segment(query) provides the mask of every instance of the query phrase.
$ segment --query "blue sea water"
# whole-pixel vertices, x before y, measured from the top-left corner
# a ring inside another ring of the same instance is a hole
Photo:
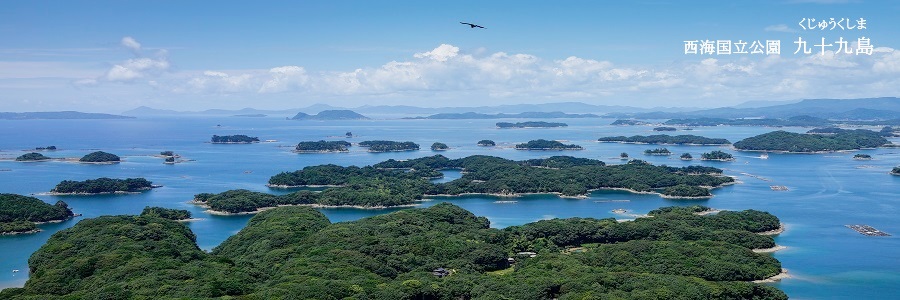
[[[641,151],[657,146],[594,142],[598,137],[614,135],[654,134],[649,126],[613,127],[609,119],[569,119],[565,128],[496,129],[493,120],[377,120],[355,121],[290,121],[280,117],[252,118],[230,117],[181,117],[119,120],[38,120],[0,121],[0,173],[0,193],[32,194],[50,204],[62,199],[83,216],[61,223],[40,225],[41,233],[0,237],[0,287],[22,286],[27,279],[28,259],[53,233],[75,225],[78,221],[102,215],[137,214],[146,206],[158,206],[190,210],[199,221],[189,223],[202,249],[210,250],[246,225],[251,216],[216,216],[188,203],[194,194],[241,188],[276,193],[286,192],[265,187],[268,178],[276,173],[318,164],[367,165],[390,159],[406,159],[439,154],[454,158],[480,154],[519,160],[567,154],[618,163],[621,151],[653,163],[679,166],[695,164],[720,167],[743,183],[713,190],[715,197],[709,200],[676,200],[618,191],[597,191],[587,199],[563,199],[550,195],[531,195],[512,199],[481,196],[439,198],[420,204],[425,207],[447,200],[488,219],[498,228],[551,218],[584,217],[628,219],[632,216],[612,213],[614,209],[626,209],[631,214],[642,214],[662,206],[703,204],[715,208],[733,210],[754,209],[773,212],[787,225],[787,231],[775,238],[778,244],[789,248],[773,254],[794,277],[773,284],[795,299],[896,299],[896,288],[900,283],[900,242],[897,237],[866,237],[846,228],[844,224],[866,224],[899,236],[900,176],[888,176],[889,169],[900,164],[900,149],[881,149],[829,154],[771,154],[768,160],[758,159],[758,153],[733,151],[726,147],[704,146],[667,146],[675,155],[670,157],[644,156]],[[164,187],[140,194],[91,196],[42,196],[62,180],[82,180],[104,177],[144,177]],[[423,146],[421,151],[390,153],[371,153],[353,146],[350,153],[318,154],[294,154],[290,147],[303,140],[337,139],[348,131],[353,132],[352,142],[376,139],[413,141]],[[67,162],[24,163],[9,161],[27,149],[55,144],[60,150],[44,154],[53,157],[78,157],[98,149],[123,156],[124,162],[113,165],[89,165]],[[734,141],[775,129],[758,127],[700,127],[675,134],[694,134]],[[539,138],[563,140],[584,146],[584,151],[548,152],[517,151],[510,147],[517,143]],[[320,209],[334,222],[348,221],[398,210],[343,209]],[[245,134],[279,142],[242,145],[217,145],[206,143],[212,135]],[[733,153],[738,160],[731,162],[680,161],[678,155],[687,151],[695,157],[715,149]],[[163,165],[163,159],[151,156],[167,149],[194,161],[173,165]],[[428,149],[432,142],[444,142],[453,149],[435,153]],[[853,153],[865,153],[874,156],[874,161],[852,161]],[[499,147],[479,147],[474,144],[483,138],[496,141]],[[460,177],[459,171],[446,171],[445,181]],[[790,191],[771,191],[770,185],[786,185]],[[807,128],[781,128],[802,133]],[[495,203],[499,200],[513,200],[517,203]],[[765,181],[746,173],[771,180]]]

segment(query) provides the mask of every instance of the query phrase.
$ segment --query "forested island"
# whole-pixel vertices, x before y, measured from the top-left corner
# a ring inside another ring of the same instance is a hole
[[[90,163],[115,163],[121,161],[120,157],[114,154],[109,153],[101,151],[97,151],[88,154],[79,159],[79,162]]]
[[[680,194],[684,189],[664,190],[670,187],[685,185],[703,188],[706,192],[705,197],[711,197],[706,187],[717,187],[734,183],[734,178],[722,176],[722,170],[710,167],[690,166],[682,168],[652,165],[640,160],[633,160],[621,165],[606,166],[602,161],[564,156],[517,161],[488,156],[473,156],[452,160],[440,155],[403,161],[391,160],[365,167],[328,165],[310,166],[296,171],[279,173],[269,179],[268,186],[275,188],[326,187],[322,192],[299,191],[281,196],[243,190],[234,190],[216,194],[203,193],[195,196],[195,203],[209,207],[213,211],[227,213],[244,213],[281,205],[351,206],[365,208],[378,208],[413,204],[427,196],[477,194],[489,194],[503,196],[514,196],[531,193],[544,193],[575,197],[583,197],[593,190],[608,188],[647,193],[658,193],[666,197],[696,197],[696,190],[691,190],[689,194]],[[445,183],[432,183],[429,179],[442,176],[439,169],[460,169],[466,171],[461,178]]]
[[[677,128],[673,127],[656,127],[652,130],[655,131],[677,131]]]
[[[679,135],[673,136],[661,134],[662,135],[651,135],[649,136],[637,135],[629,137],[624,136],[602,137],[597,140],[601,142],[616,142],[625,143],[648,144],[665,144],[688,145],[723,145],[732,144],[727,139],[717,138],[710,138],[694,135]]]
[[[50,192],[54,194],[79,195],[88,195],[118,193],[135,193],[145,191],[155,187],[151,182],[143,178],[138,178],[116,179],[103,177],[101,178],[79,181],[63,180]]]
[[[434,151],[443,151],[451,149],[449,147],[449,146],[444,143],[436,142],[431,145],[431,150]]]
[[[496,143],[494,141],[490,140],[481,140],[476,144],[479,146],[487,147],[491,147],[496,146]]]
[[[730,154],[722,151],[717,150],[706,153],[701,154],[701,160],[724,161],[734,161],[734,157]]]
[[[564,144],[558,141],[547,140],[543,139],[539,139],[537,140],[532,140],[526,143],[521,143],[516,145],[515,148],[517,150],[540,150],[544,151],[553,150],[583,150],[583,147],[573,144]]]
[[[782,300],[788,297],[776,287],[749,282],[780,274],[781,263],[769,255],[754,253],[749,249],[774,247],[773,237],[756,234],[778,228],[780,219],[768,213],[751,210],[700,216],[706,207],[668,207],[648,212],[653,217],[620,223],[613,219],[574,218],[545,220],[501,229],[491,228],[489,220],[446,202],[428,208],[404,210],[354,221],[331,223],[324,214],[308,207],[282,207],[254,215],[247,226],[208,253],[197,246],[194,233],[184,224],[155,216],[106,216],[85,220],[52,236],[29,260],[30,278],[23,288],[9,288],[0,292],[0,298],[14,300],[68,297],[76,299],[183,298],[300,299],[738,299]]]
[[[871,155],[865,154],[855,154],[853,157],[854,160],[870,160],[872,159]]]
[[[666,148],[657,148],[655,149],[650,149],[644,150],[644,154],[646,155],[663,156],[667,156],[673,154]]]
[[[252,137],[245,135],[231,135],[223,136],[213,135],[211,139],[211,143],[216,144],[246,144],[255,143],[260,141],[258,137]]]
[[[693,156],[689,153],[683,153],[680,157],[681,160],[692,160],[693,158]]]
[[[565,123],[551,122],[537,121],[530,121],[526,122],[519,122],[515,123],[505,122],[499,122],[495,124],[499,128],[544,128],[565,127],[569,126]]]
[[[864,148],[875,148],[890,143],[877,132],[860,129],[856,130],[843,130],[837,133],[829,135],[795,133],[784,131],[776,131],[755,136],[734,143],[734,147],[739,150],[770,151],[778,151],[796,153],[807,153],[826,152],[846,150],[858,150]]]
[[[61,201],[57,201],[55,205],[48,204],[36,198],[14,194],[0,194],[0,234],[14,234],[31,233],[39,231],[35,223],[55,222],[62,221],[70,218],[74,215],[65,202]]]
[[[327,141],[322,140],[318,141],[305,141],[301,142],[295,147],[295,151],[299,153],[319,153],[342,152],[349,152],[348,148],[351,146],[351,143],[344,141]]]
[[[143,209],[140,216],[152,216],[161,218],[166,219],[179,221],[180,220],[186,220],[191,219],[191,213],[186,210],[177,209],[173,209],[158,207],[150,207],[148,206]]]
[[[20,156],[16,157],[15,161],[27,162],[40,161],[46,161],[52,159],[49,157],[45,156],[42,154],[34,152],[30,153],[27,153]]]
[[[408,141],[406,142],[389,141],[381,140],[373,140],[371,141],[364,141],[359,143],[359,147],[367,147],[369,152],[391,152],[410,151],[419,150],[419,145],[413,142]]]

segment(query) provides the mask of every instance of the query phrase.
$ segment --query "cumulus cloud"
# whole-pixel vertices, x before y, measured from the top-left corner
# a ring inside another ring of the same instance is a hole
[[[779,32],[792,33],[799,32],[795,29],[791,28],[784,24],[776,24],[778,25],[773,25],[765,27],[763,31],[775,32]]]
[[[102,82],[108,82],[131,83],[141,79],[145,79],[159,76],[169,70],[171,65],[167,57],[167,51],[163,49],[158,51],[150,58],[141,54],[142,46],[139,42],[130,36],[122,37],[121,44],[122,46],[129,49],[135,57],[118,63],[113,64],[102,76],[91,78],[84,78],[73,81],[73,84],[77,86],[96,86]],[[156,86],[158,83],[154,81],[153,85]]]

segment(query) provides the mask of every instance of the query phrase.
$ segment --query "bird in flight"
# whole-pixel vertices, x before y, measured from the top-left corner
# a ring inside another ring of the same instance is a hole
[[[463,22],[459,22],[462,24],[471,26],[469,27],[472,28],[477,28],[475,27],[485,29],[485,27],[475,24]]]

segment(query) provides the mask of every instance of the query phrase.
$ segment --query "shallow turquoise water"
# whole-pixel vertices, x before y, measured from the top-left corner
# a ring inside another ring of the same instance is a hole
[[[661,206],[701,204],[722,209],[757,209],[775,213],[789,228],[775,240],[788,248],[774,254],[794,277],[775,284],[794,299],[894,298],[900,279],[900,241],[895,237],[865,237],[843,226],[847,224],[868,224],[892,234],[900,234],[900,224],[896,218],[900,204],[900,177],[886,174],[892,167],[900,164],[900,149],[882,149],[845,153],[807,155],[771,154],[768,160],[757,159],[758,153],[738,152],[722,147],[696,146],[668,146],[673,157],[644,157],[640,152],[656,146],[593,142],[599,137],[613,135],[654,134],[648,126],[620,127],[607,125],[613,120],[585,119],[564,120],[570,127],[537,129],[495,129],[495,120],[387,120],[327,122],[315,121],[290,121],[279,118],[198,117],[173,119],[157,118],[127,120],[46,120],[0,121],[0,158],[13,158],[36,146],[57,145],[61,150],[45,154],[54,157],[79,157],[97,149],[121,155],[125,161],[116,165],[86,165],[62,162],[26,163],[0,161],[0,186],[0,192],[26,194],[47,192],[61,180],[81,180],[102,177],[144,177],[164,187],[136,195],[78,196],[36,196],[50,203],[62,199],[83,216],[63,223],[40,225],[44,231],[36,234],[0,237],[0,287],[21,286],[27,278],[27,258],[56,231],[70,227],[85,218],[114,214],[136,214],[147,205],[187,209],[202,220],[189,223],[203,249],[210,250],[243,227],[251,216],[215,216],[187,203],[197,192],[217,192],[239,188],[282,193],[264,186],[270,175],[317,164],[368,165],[391,158],[404,159],[440,154],[453,158],[482,154],[518,159],[565,155],[593,158],[616,164],[621,151],[656,164],[682,165],[697,164],[721,167],[744,183],[715,190],[713,199],[684,201],[613,191],[597,191],[588,199],[579,200],[537,195],[511,199],[480,196],[435,199],[421,204],[426,207],[447,200],[490,219],[493,227],[505,227],[549,218],[586,217],[627,219],[631,216],[611,213],[620,207],[638,215]],[[348,154],[293,154],[289,147],[299,141],[326,139],[349,131],[358,136],[352,142],[373,139],[412,140],[426,149],[434,142],[445,142],[453,149],[441,152],[423,151],[372,154],[354,146]],[[565,140],[586,147],[583,151],[549,152],[516,151],[510,148],[513,144],[539,138]],[[676,134],[693,134],[737,140],[775,129],[754,127],[701,128]],[[205,143],[212,134],[246,134],[280,142],[245,145],[214,145]],[[399,210],[321,209],[335,223]],[[680,161],[677,156],[685,151],[695,155],[717,149],[733,153],[737,162]],[[169,149],[193,161],[171,166],[150,155]],[[852,161],[853,153],[871,153],[875,161]],[[487,148],[474,145],[480,139],[493,139],[499,147]],[[768,185],[785,185],[791,189],[786,192],[772,192]],[[447,180],[459,177],[459,172],[447,171]],[[764,181],[741,173],[757,175],[772,180]],[[516,200],[516,203],[494,203],[498,200]],[[803,128],[785,128],[802,133]]]

